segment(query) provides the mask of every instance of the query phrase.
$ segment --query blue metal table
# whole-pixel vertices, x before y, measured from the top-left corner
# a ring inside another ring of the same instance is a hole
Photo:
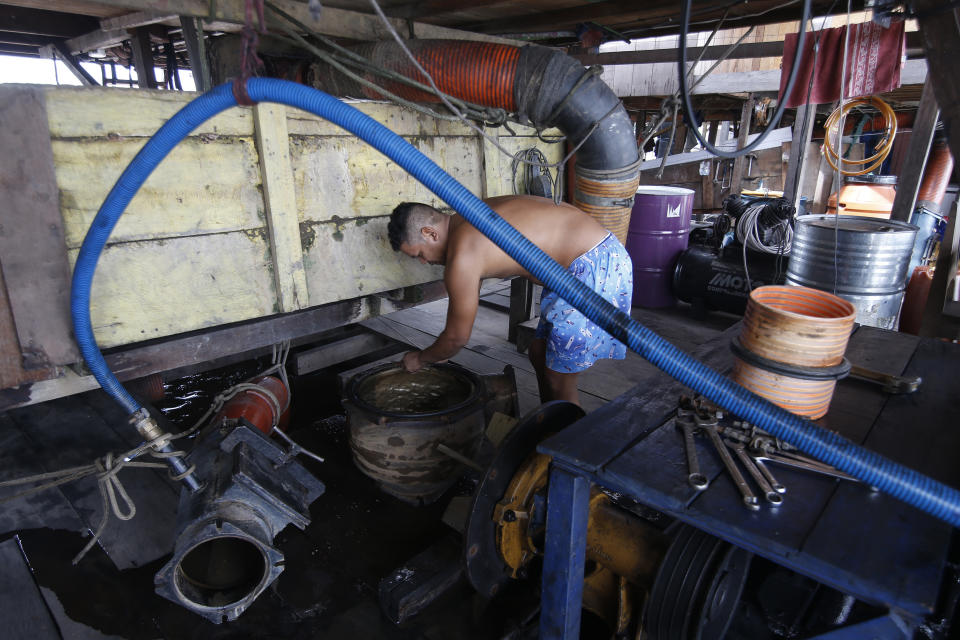
[[[936,602],[952,531],[950,526],[910,506],[860,485],[779,467],[775,469],[779,481],[789,488],[782,505],[749,512],[715,452],[704,442],[697,443],[702,471],[711,481],[708,489],[700,493],[689,487],[682,437],[672,422],[679,395],[690,392],[664,374],[658,374],[539,445],[538,451],[553,456],[549,492],[540,638],[578,638],[589,496],[592,483],[603,486],[866,602],[886,606],[889,614],[857,628],[856,634],[904,639],[915,621],[932,612]],[[856,329],[846,355],[857,364],[896,375],[921,375],[924,381],[914,395],[885,395],[878,386],[850,379],[839,382],[829,414],[818,423],[858,443],[953,486],[960,486],[960,467],[954,459],[960,448],[960,430],[954,428],[960,408],[957,380],[960,346],[868,327]],[[727,343],[739,330],[739,324],[693,354],[722,372],[733,365]]]

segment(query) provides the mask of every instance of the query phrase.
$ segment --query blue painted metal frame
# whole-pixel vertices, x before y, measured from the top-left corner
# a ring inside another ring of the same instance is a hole
[[[547,535],[545,544],[540,629],[540,638],[544,640],[573,640],[579,637],[589,502],[591,483],[589,479],[560,465],[554,464],[550,473],[547,518]]]
[[[862,640],[866,638],[873,640],[908,640],[913,637],[912,628],[903,618],[889,611],[886,615],[881,616],[815,636],[809,640]]]
[[[790,487],[788,506],[745,512],[737,491],[704,443],[700,456],[702,471],[715,482],[702,494],[688,488],[682,438],[673,427],[665,403],[678,397],[668,381],[650,380],[540,444],[538,451],[553,457],[548,514],[541,619],[542,638],[578,638],[585,540],[576,534],[584,528],[591,483],[621,493],[791,569],[873,604],[886,605],[893,613],[837,631],[827,637],[909,638],[909,629],[934,609],[952,528],[906,504],[863,487],[782,468],[773,469],[780,481]],[[939,432],[932,417],[905,433],[903,423],[911,415],[956,415],[960,400],[935,374],[936,368],[960,355],[956,347],[893,334],[874,329],[857,334],[850,347],[860,361],[870,362],[869,355],[902,362],[898,371],[924,376],[925,384],[913,397],[887,396],[876,389],[846,382],[839,391],[825,425],[897,455],[916,465],[924,463],[945,482],[956,484],[960,475],[949,453],[960,437]],[[932,453],[916,436],[920,431],[938,439],[943,446]]]

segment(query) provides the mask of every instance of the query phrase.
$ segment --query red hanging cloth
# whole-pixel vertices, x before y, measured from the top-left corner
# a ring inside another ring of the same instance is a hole
[[[850,33],[844,98],[868,96],[890,91],[900,86],[900,76],[905,50],[904,22],[893,23],[888,29],[871,22],[850,25]],[[809,101],[813,104],[833,102],[840,99],[841,74],[846,26],[822,30],[815,69],[813,47],[817,39],[816,32],[808,32],[796,82],[790,95],[786,100],[786,108],[793,108],[806,103],[811,73],[814,79]],[[797,34],[790,34],[785,37],[781,72],[780,93],[782,97],[797,48]]]

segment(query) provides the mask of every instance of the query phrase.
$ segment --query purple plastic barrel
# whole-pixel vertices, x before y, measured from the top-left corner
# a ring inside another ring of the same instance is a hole
[[[671,287],[673,270],[679,255],[687,248],[694,197],[694,190],[664,186],[639,186],[631,214],[626,248],[633,262],[633,306],[656,308],[672,306],[677,302]]]

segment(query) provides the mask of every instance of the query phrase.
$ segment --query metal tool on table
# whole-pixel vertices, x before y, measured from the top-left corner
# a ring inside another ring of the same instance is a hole
[[[695,437],[696,425],[694,419],[694,411],[690,408],[680,407],[677,412],[676,426],[681,430],[684,440],[688,469],[688,482],[693,489],[704,490],[708,485],[708,479],[701,473],[695,446]]]
[[[772,505],[778,505],[782,503],[783,499],[780,492],[775,489],[760,470],[755,462],[747,452],[745,447],[741,444],[735,444],[731,445],[727,444],[735,453],[743,466],[751,476],[760,488],[763,493],[765,499]]]
[[[710,439],[721,458],[728,472],[742,495],[742,501],[747,508],[753,510],[759,510],[760,506],[758,499],[749,486],[732,457],[727,447],[722,440],[717,430],[717,419],[710,419],[697,415],[694,420],[705,432]]]
[[[745,478],[740,466],[749,474],[767,502],[772,506],[783,504],[786,487],[778,481],[768,465],[775,464],[828,477],[855,482],[859,480],[827,464],[799,452],[797,448],[748,423],[729,415],[724,421],[723,411],[699,396],[693,398],[681,397],[677,411],[676,426],[683,436],[688,468],[688,484],[699,491],[705,489],[709,481],[701,471],[695,448],[696,435],[701,432],[709,438],[740,493],[745,506],[751,510],[760,510],[760,501]]]
[[[850,377],[880,385],[884,392],[894,394],[907,394],[915,392],[922,382],[922,378],[917,376],[904,377],[887,374],[856,365],[851,365]]]

